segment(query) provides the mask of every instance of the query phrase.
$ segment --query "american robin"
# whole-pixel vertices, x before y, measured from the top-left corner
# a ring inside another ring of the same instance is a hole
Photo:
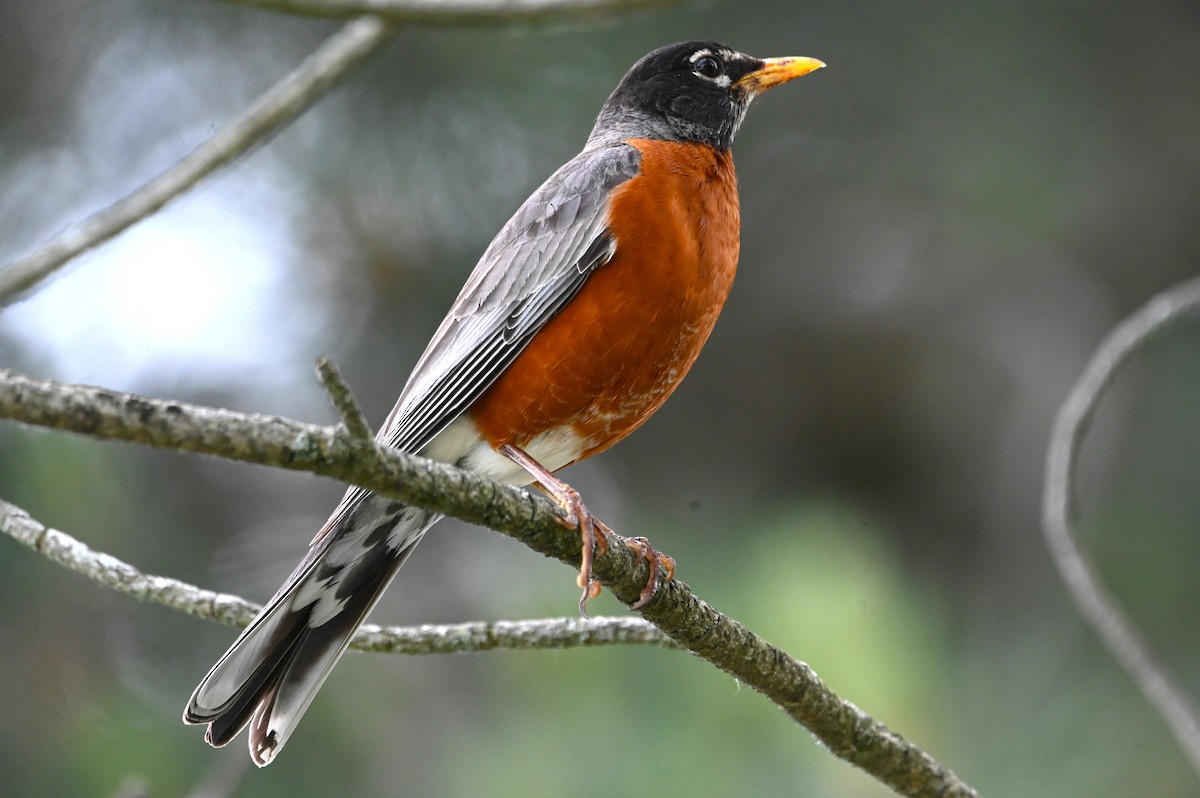
[[[636,62],[607,100],[581,153],[552,174],[519,209],[489,246],[424,352],[378,436],[381,442],[509,483],[525,486],[535,481],[562,504],[569,523],[585,537],[581,583],[588,598],[593,534],[608,530],[592,518],[577,493],[551,473],[605,450],[640,426],[671,394],[697,358],[728,295],[739,258],[739,204],[731,145],[751,101],[765,90],[825,66],[810,57],[757,59],[712,41],[689,41],[660,48]],[[273,761],[356,631],[424,534],[441,516],[351,486],[292,574],[199,684],[185,709],[184,722],[207,725],[206,742],[223,747],[249,722],[252,760],[261,767]],[[658,562],[651,560],[651,581],[643,601],[652,593]]]

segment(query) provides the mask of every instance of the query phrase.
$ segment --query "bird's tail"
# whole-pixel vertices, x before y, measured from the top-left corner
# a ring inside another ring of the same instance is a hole
[[[290,577],[199,684],[185,708],[184,721],[191,724],[209,724],[205,740],[217,748],[229,743],[247,723],[251,723],[249,746],[252,759],[260,767],[270,763],[284,744],[361,624],[425,532],[440,516],[352,488],[312,544],[309,552]]]

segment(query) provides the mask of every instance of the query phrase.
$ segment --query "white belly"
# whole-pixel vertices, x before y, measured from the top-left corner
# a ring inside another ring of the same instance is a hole
[[[533,478],[523,469],[496,451],[479,435],[470,419],[464,416],[455,420],[433,439],[420,454],[428,458],[454,465],[497,481],[515,485],[529,485]],[[575,461],[592,446],[569,427],[563,426],[550,430],[535,437],[524,448],[525,452],[552,473]]]

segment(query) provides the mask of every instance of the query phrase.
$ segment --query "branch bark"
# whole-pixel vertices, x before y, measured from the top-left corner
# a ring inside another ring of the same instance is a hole
[[[355,439],[342,427],[320,427],[288,419],[244,414],[117,393],[99,388],[38,381],[0,370],[0,417],[35,425],[162,448],[203,453],[234,460],[320,474],[359,485],[397,499],[503,532],[545,555],[578,568],[580,554],[578,534],[561,526],[559,509],[544,498],[445,465],[383,447],[373,440]],[[927,797],[976,796],[976,792],[929,755],[837,695],[807,666],[702,601],[680,580],[668,581],[641,612],[644,617],[680,645],[760,692],[818,737],[833,753],[868,772],[902,795]],[[646,563],[630,548],[615,538],[593,564],[594,575],[627,605],[636,601],[649,576]]]
[[[347,433],[354,439],[371,439],[373,434],[362,410],[348,385],[344,380],[339,370],[330,358],[323,356],[317,359],[315,369],[319,381],[329,397],[332,407],[340,416]]]
[[[273,11],[304,16],[345,18],[365,14],[377,15],[394,23],[445,26],[470,26],[493,25],[511,22],[535,23],[607,16],[616,13],[669,5],[676,0],[223,0],[231,4],[253,6]]]
[[[1055,564],[1079,610],[1120,665],[1127,671],[1157,713],[1163,718],[1196,773],[1200,776],[1200,721],[1193,700],[1157,660],[1136,627],[1104,585],[1097,570],[1076,541],[1079,512],[1075,482],[1078,460],[1086,432],[1104,394],[1122,369],[1137,352],[1180,323],[1194,319],[1200,312],[1200,279],[1192,279],[1158,295],[1115,328],[1101,344],[1060,409],[1052,431],[1044,482],[1043,525],[1045,538]]]

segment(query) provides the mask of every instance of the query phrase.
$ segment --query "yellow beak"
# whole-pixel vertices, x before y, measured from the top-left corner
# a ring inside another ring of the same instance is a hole
[[[772,88],[826,66],[822,61],[807,57],[779,57],[764,59],[762,67],[745,75],[736,81],[734,85],[744,89],[755,96]]]

